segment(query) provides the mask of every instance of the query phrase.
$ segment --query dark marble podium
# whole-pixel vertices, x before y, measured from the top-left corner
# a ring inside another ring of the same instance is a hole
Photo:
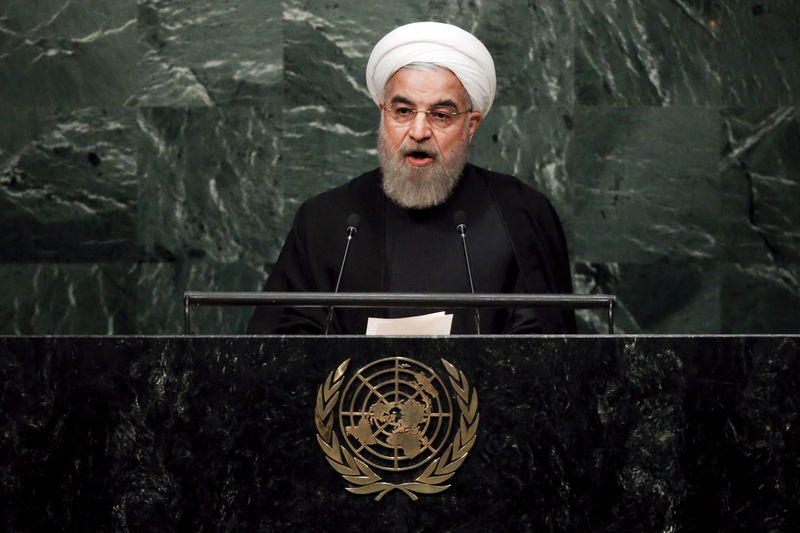
[[[2,519],[6,531],[282,531],[286,530],[445,531],[797,531],[800,516],[800,336],[703,337],[664,336],[654,337],[597,336],[593,337],[489,337],[411,338],[339,337],[0,337],[2,484]],[[475,446],[445,491],[413,501],[398,490],[379,500],[345,491],[346,482],[329,466],[317,442],[314,413],[317,386],[346,358],[355,370],[378,357],[407,356],[435,367],[443,356],[463,371],[479,394],[480,425]]]

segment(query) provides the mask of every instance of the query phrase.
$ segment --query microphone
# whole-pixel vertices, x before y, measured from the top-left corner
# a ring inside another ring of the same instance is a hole
[[[338,293],[339,288],[349,250],[350,244],[353,238],[357,234],[360,217],[357,213],[350,213],[347,217],[345,223],[347,236],[346,245],[335,286],[334,293]],[[333,306],[331,306],[327,316],[324,334],[327,335],[331,324],[334,310]]]
[[[470,289],[473,295],[475,293],[468,252],[466,240],[466,232],[467,228],[466,221],[466,213],[462,210],[457,210],[454,215],[454,220],[456,224],[456,229],[460,236],[462,241],[464,255],[466,267]],[[477,334],[480,334],[479,320],[480,320],[478,308],[474,308],[474,318]]]

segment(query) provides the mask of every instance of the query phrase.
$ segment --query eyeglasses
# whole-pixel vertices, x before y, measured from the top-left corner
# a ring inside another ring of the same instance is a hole
[[[427,110],[417,109],[406,104],[402,103],[394,103],[389,107],[381,106],[382,109],[388,113],[390,118],[398,125],[408,125],[415,119],[418,113],[426,113],[428,122],[431,126],[438,129],[444,129],[452,125],[460,115],[471,112],[471,108],[461,112],[453,112],[451,107],[447,106],[438,106]]]

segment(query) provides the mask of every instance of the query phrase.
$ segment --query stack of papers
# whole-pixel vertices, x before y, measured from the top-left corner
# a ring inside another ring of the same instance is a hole
[[[449,335],[451,330],[453,314],[447,314],[443,311],[438,312],[402,318],[389,319],[372,317],[368,318],[366,334],[369,335]]]

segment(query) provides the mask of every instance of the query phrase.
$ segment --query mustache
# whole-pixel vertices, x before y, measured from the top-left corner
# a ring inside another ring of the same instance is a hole
[[[438,157],[439,153],[438,149],[434,146],[419,143],[411,142],[405,144],[401,146],[400,151],[403,156],[409,155],[415,153],[423,153],[429,156]]]

